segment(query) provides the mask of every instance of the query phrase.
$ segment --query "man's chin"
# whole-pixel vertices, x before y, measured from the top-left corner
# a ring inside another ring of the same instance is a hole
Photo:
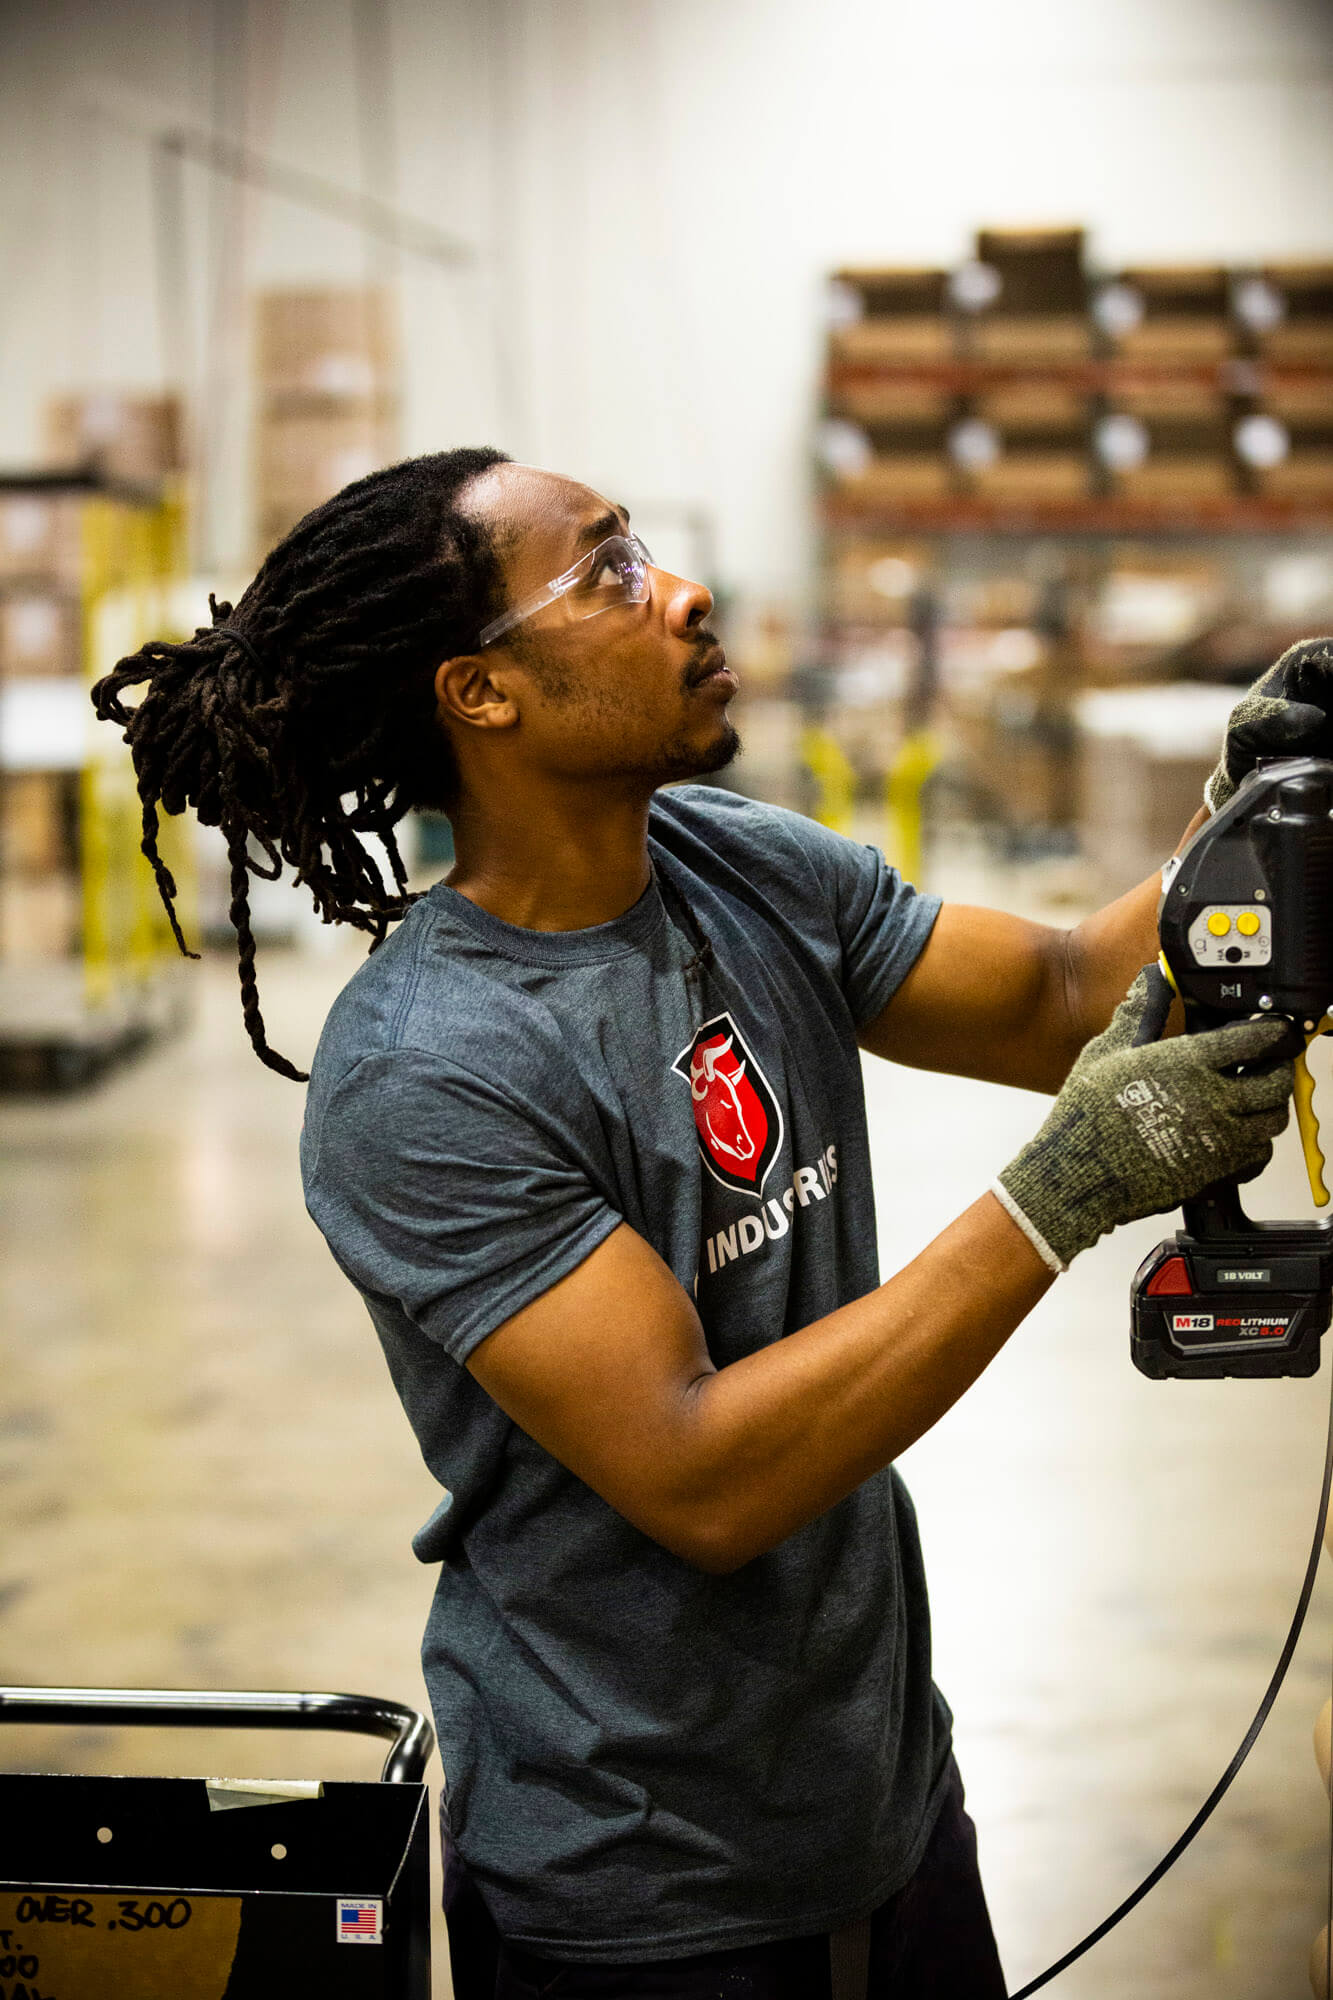
[[[658,769],[657,783],[677,782],[690,778],[712,775],[728,766],[740,755],[742,746],[739,734],[729,720],[722,718],[713,737],[701,744],[697,739],[678,739],[664,746]]]

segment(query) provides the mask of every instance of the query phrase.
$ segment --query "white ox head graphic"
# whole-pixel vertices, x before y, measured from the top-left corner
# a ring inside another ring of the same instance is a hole
[[[747,1126],[744,1107],[738,1087],[746,1072],[747,1064],[743,1061],[733,1068],[721,1067],[722,1060],[731,1050],[733,1037],[729,1034],[722,1043],[697,1048],[691,1060],[689,1079],[692,1099],[698,1110],[710,1142],[721,1154],[744,1164],[754,1159],[757,1148]],[[725,1129],[726,1136],[717,1128],[720,1123]]]

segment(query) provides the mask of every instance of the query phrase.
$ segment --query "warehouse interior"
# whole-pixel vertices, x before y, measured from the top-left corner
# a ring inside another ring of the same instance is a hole
[[[161,834],[195,964],[181,960],[143,855],[133,771],[117,732],[93,722],[87,686],[145,640],[203,626],[305,512],[374,467],[459,444],[491,444],[621,501],[658,562],[707,585],[736,672],[742,755],[714,781],[857,837],[927,890],[1068,926],[1159,869],[1192,819],[1238,694],[1294,641],[1333,630],[1333,18],[1323,0],[958,0],[931,10],[859,0],[250,0],[0,1],[0,1155],[4,1368],[0,1685],[357,1690],[425,1709],[418,1651],[431,1583],[408,1546],[437,1500],[359,1302],[305,1213],[296,1156],[303,1092],[257,1065],[240,1024],[225,843],[184,814]],[[1289,1628],[1319,1511],[1327,1381],[1154,1383],[1130,1366],[1127,1293],[1137,1264],[1174,1222],[1124,1227],[1080,1258],[964,1399],[904,1457],[930,1571],[936,1678],[948,1696],[995,1929],[1015,1992],[1090,1930],[1146,1876],[1208,1795],[1249,1725]],[[1273,1716],[1219,1811],[1150,1896],[1050,1989],[1073,2000],[1279,2000],[1325,1990],[1333,1883],[1326,1704],[1333,1686],[1333,1572],[1327,1559]],[[897,1269],[983,1189],[1046,1115],[1043,1098],[865,1059],[883,1273]],[[378,1753],[350,1737],[12,1722],[0,1713],[0,1771],[373,1779]],[[252,909],[270,1039],[304,1063],[366,940],[323,924],[289,879],[253,880]],[[1294,1130],[1251,1200],[1266,1218],[1313,1212]],[[417,814],[403,832],[414,887],[439,879],[454,855],[446,817]],[[1331,1104],[1327,1044],[1314,1044],[1315,1109]],[[437,1908],[432,1994],[453,1993]]]

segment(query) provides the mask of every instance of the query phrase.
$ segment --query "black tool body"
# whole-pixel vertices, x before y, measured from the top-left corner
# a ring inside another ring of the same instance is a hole
[[[1333,761],[1295,757],[1263,763],[1243,781],[1231,801],[1201,828],[1183,854],[1158,911],[1162,956],[1184,1005],[1186,1032],[1198,1032],[1261,1014],[1285,1017],[1306,1036],[1333,1010]],[[1184,1227],[1145,1258],[1133,1280],[1131,1356],[1140,1371],[1154,1378],[1268,1377],[1315,1374],[1333,1306],[1333,1221],[1254,1222],[1245,1212],[1235,1180],[1220,1181],[1184,1205]],[[1161,1016],[1143,1039],[1160,1034],[1170,993],[1163,980]]]

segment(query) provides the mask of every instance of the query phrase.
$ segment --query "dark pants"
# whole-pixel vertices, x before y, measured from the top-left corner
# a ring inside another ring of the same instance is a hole
[[[453,1882],[448,1921],[456,2000],[627,2000],[814,2000],[827,2000],[831,1989],[828,1939],[826,1933],[696,1956],[618,1965],[570,1965],[539,1957],[501,1942],[473,1885],[465,1876]],[[945,1798],[922,1860],[907,1884],[872,1914],[870,1935],[868,2000],[1005,2000],[1006,1989],[978,1870],[974,1825],[965,1811],[962,1779],[952,1761]]]

